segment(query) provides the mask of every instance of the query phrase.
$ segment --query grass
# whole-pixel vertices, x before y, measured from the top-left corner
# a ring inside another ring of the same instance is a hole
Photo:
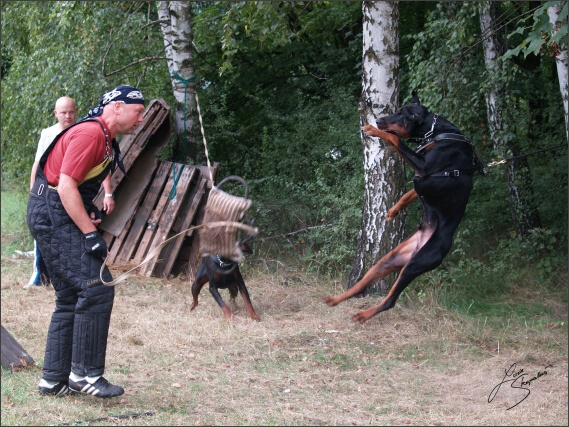
[[[13,373],[2,367],[1,396],[1,425],[215,425],[545,425],[567,425],[567,272],[560,271],[554,284],[541,288],[537,295],[529,280],[519,286],[477,298],[460,292],[443,277],[427,276],[425,281],[410,286],[393,310],[379,314],[364,325],[351,323],[350,315],[377,303],[377,296],[353,299],[332,308],[320,303],[323,296],[341,292],[346,278],[318,276],[286,263],[251,257],[241,266],[254,306],[262,321],[249,320],[240,298],[233,322],[227,322],[207,289],[201,292],[199,306],[190,313],[191,296],[189,290],[191,283],[178,278],[170,280],[132,276],[127,283],[118,285],[110,330],[105,377],[126,389],[124,396],[106,401],[83,395],[60,398],[41,397],[37,394],[47,329],[54,306],[53,288],[22,289],[31,271],[31,259],[12,256],[14,248],[24,247],[22,231],[18,231],[20,202],[11,203],[14,210],[5,217],[5,199],[14,193],[2,193],[2,239],[1,322],[36,361],[36,367]],[[513,363],[532,376],[548,367],[546,375],[531,383],[531,395],[512,410],[506,409],[520,399],[520,391],[504,386],[490,404],[487,397]],[[137,418],[108,418],[139,413]],[[425,286],[425,282],[437,280],[437,286]]]

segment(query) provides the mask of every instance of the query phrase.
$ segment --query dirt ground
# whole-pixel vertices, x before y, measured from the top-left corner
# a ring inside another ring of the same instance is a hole
[[[104,419],[90,425],[108,425],[111,415],[138,414],[137,418],[111,419],[117,425],[568,425],[568,378],[566,306],[554,301],[548,302],[564,321],[543,323],[533,317],[525,320],[503,318],[498,324],[446,310],[428,298],[420,302],[412,292],[402,298],[395,308],[377,316],[364,325],[351,323],[350,315],[377,302],[377,297],[353,299],[332,309],[323,304],[320,298],[341,291],[342,281],[319,283],[319,279],[286,269],[269,273],[252,269],[244,276],[261,323],[249,319],[239,296],[233,322],[227,322],[205,286],[197,308],[190,312],[190,284],[176,279],[168,281],[134,276],[118,286],[110,331],[105,378],[126,388],[124,396],[106,401],[83,395],[57,399],[38,396],[36,390],[41,374],[39,367],[13,374],[2,370],[2,425],[85,424],[85,420]],[[3,324],[41,366],[47,329],[54,306],[53,288],[22,289],[28,277],[27,264],[16,265],[17,261],[3,261],[1,315]]]

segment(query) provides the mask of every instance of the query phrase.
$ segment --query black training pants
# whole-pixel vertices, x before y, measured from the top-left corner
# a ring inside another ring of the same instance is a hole
[[[86,253],[83,234],[71,219],[63,207],[57,191],[49,189],[46,182],[38,176],[30,195],[27,210],[27,220],[30,231],[36,241],[47,267],[56,296],[56,304],[48,332],[42,377],[46,380],[57,381],[66,381],[71,371],[80,376],[98,376],[104,373],[108,333],[114,298],[114,287],[103,285],[99,276],[103,261]],[[105,266],[103,277],[105,281],[112,281],[112,276]]]

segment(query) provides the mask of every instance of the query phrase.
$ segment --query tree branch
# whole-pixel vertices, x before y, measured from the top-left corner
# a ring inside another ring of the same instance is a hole
[[[166,60],[169,58],[162,56],[155,56],[151,57],[148,57],[142,58],[124,66],[118,69],[108,73],[104,72],[104,76],[107,77],[118,73],[130,67],[137,65],[141,63],[153,61],[158,60],[162,60],[162,59]]]

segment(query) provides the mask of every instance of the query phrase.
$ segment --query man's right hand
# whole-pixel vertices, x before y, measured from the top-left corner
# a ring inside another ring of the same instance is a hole
[[[85,240],[86,252],[98,258],[103,259],[107,257],[108,248],[105,241],[101,235],[98,231],[94,231],[89,233],[84,234]]]

